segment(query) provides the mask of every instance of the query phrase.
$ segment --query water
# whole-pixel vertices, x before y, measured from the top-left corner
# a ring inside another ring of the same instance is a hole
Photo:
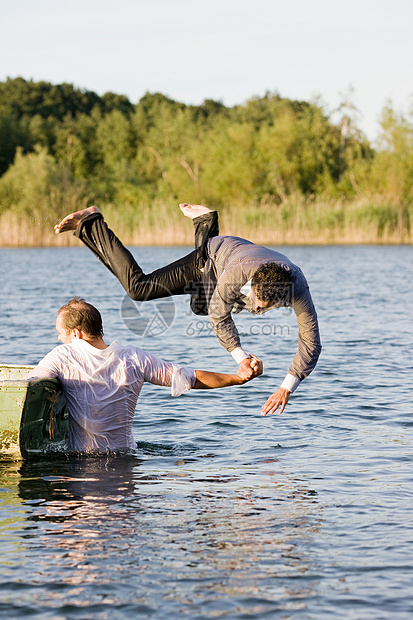
[[[317,368],[292,397],[283,415],[261,417],[260,406],[282,381],[296,348],[295,318],[284,309],[258,317],[240,314],[236,318],[246,348],[264,358],[266,375],[247,385],[213,392],[193,391],[173,400],[167,388],[144,386],[135,417],[136,454],[119,458],[59,458],[30,463],[0,460],[1,520],[0,617],[110,619],[138,617],[161,619],[181,618],[330,619],[411,619],[413,611],[412,451],[412,324],[411,247],[293,247],[282,250],[306,272],[318,310],[324,349]],[[10,363],[35,363],[57,343],[54,327],[56,309],[74,295],[82,296],[102,310],[106,341],[134,342],[160,356],[200,368],[232,371],[233,361],[208,331],[205,320],[189,315],[187,299],[176,297],[172,325],[159,336],[143,337],[128,330],[121,317],[123,291],[115,279],[85,248],[0,250],[2,285],[0,314],[1,360]],[[187,248],[135,248],[148,270],[179,257]]]

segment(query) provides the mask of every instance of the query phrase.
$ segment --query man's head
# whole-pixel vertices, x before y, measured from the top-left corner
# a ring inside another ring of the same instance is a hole
[[[65,344],[72,342],[73,338],[83,338],[90,339],[101,338],[103,335],[102,319],[100,313],[95,307],[79,297],[75,297],[59,309],[57,314],[56,327],[59,340]]]
[[[270,307],[282,298],[284,299],[291,289],[292,283],[292,273],[290,269],[282,266],[277,263],[263,263],[255,273],[251,281],[251,296],[257,308],[263,308]]]

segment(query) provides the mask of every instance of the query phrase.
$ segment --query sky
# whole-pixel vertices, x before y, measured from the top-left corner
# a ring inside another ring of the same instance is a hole
[[[389,100],[398,113],[407,114],[413,105],[413,0],[69,0],[0,0],[0,81],[17,77],[55,83],[69,82],[78,88],[94,91],[100,95],[109,91],[126,95],[135,104],[146,93],[159,92],[177,101],[197,105],[210,98],[230,106],[244,103],[250,99],[274,92],[286,98],[320,102],[333,121],[337,118],[335,111],[346,97],[357,107],[356,124],[372,142],[378,137],[381,112]]]

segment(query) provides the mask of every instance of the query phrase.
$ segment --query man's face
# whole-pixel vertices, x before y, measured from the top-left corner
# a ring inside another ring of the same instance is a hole
[[[68,344],[72,342],[73,331],[67,332],[63,324],[63,319],[60,313],[57,317],[56,324],[56,329],[58,333],[58,340],[62,342],[64,344]]]
[[[251,289],[250,296],[253,303],[254,310],[258,310],[263,308],[267,308],[271,306],[271,301],[264,301],[259,299],[256,294],[254,287],[251,287]]]

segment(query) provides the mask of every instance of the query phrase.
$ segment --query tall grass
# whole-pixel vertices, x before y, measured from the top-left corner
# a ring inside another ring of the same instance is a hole
[[[413,242],[412,224],[413,218],[413,207],[381,202],[374,203],[365,199],[355,202],[307,201],[299,196],[290,198],[281,204],[267,203],[223,207],[219,210],[221,234],[230,234],[250,239],[256,243],[269,245],[286,244],[409,244]],[[193,245],[193,228],[191,222],[182,215],[177,204],[156,202],[152,204],[116,206],[112,204],[100,205],[106,221],[125,245]],[[55,235],[53,228],[60,218],[50,213],[46,215],[31,215],[6,211],[0,217],[0,246],[9,247],[64,246],[81,244],[71,233]]]

